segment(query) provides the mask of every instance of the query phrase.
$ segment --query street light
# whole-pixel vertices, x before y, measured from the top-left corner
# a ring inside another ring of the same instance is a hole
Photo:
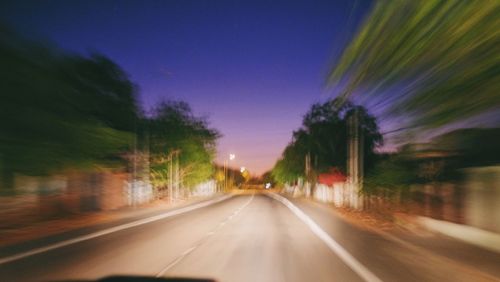
[[[241,167],[240,170],[241,173],[245,172],[246,168],[245,167]]]
[[[224,163],[224,190],[227,190],[227,183],[228,167],[228,160],[225,160]],[[229,156],[229,161],[234,160],[236,156],[232,153],[230,153]]]

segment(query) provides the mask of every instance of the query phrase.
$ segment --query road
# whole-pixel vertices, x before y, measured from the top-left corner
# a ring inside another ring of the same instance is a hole
[[[473,254],[492,265],[478,263],[477,267],[436,253],[428,252],[424,247],[399,242],[375,233],[361,230],[330,214],[329,210],[304,202],[279,201],[260,192],[233,196],[218,202],[181,213],[134,221],[134,224],[114,226],[83,240],[81,236],[59,242],[49,242],[44,250],[34,246],[32,253],[22,251],[21,256],[0,254],[0,281],[47,281],[94,280],[111,275],[132,275],[168,277],[211,278],[217,281],[499,281],[495,263],[500,261],[497,255],[476,250]]]

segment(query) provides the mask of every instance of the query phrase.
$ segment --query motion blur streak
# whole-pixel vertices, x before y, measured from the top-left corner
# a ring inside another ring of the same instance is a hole
[[[377,1],[372,11],[331,71],[328,80],[331,85],[336,85],[343,80],[342,95],[346,98],[356,93],[368,99],[382,100],[381,104],[388,108],[390,113],[413,118],[412,122],[415,126],[436,127],[459,121],[492,110],[497,110],[500,103],[500,84],[498,67],[500,63],[498,44],[500,40],[500,2],[492,0],[463,1],[457,0],[443,1],[437,0],[427,1]]]
[[[337,0],[331,1],[138,0],[116,1],[81,0],[65,1],[1,0],[0,9],[0,281],[150,281],[189,278],[220,282],[383,281],[500,281],[500,0]]]

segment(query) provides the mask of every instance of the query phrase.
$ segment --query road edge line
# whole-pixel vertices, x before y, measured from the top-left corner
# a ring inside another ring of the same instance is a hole
[[[233,197],[235,195],[225,195],[218,198],[205,201],[177,209],[172,210],[158,215],[138,220],[112,227],[84,235],[78,236],[72,239],[65,240],[60,242],[37,248],[27,251],[5,257],[0,258],[0,265],[8,263],[38,254],[53,250],[67,246],[99,237],[116,232],[145,224],[163,219],[195,210],[226,200]]]
[[[284,205],[292,211],[302,222],[306,224],[313,233],[319,238],[349,267],[358,275],[365,281],[370,282],[381,282],[383,281],[362,264],[336,241],[325,231],[315,222],[300,209],[287,199],[284,197],[274,193],[266,193],[266,195],[278,201]]]

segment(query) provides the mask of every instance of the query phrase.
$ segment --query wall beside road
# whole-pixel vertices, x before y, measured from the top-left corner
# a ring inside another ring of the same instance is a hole
[[[130,206],[136,206],[146,204],[161,198],[169,198],[165,193],[169,189],[156,190],[147,179],[134,179],[132,174],[125,172],[100,171],[88,172],[72,172],[52,176],[40,177],[17,175],[15,177],[13,188],[0,194],[0,213],[3,217],[0,221],[0,229],[10,229],[22,226],[26,226],[40,221],[56,219],[91,212],[98,212],[114,210]],[[210,180],[191,188],[183,187],[174,193],[174,199],[184,200],[192,196],[201,197],[210,196],[217,193],[215,180]]]
[[[464,202],[465,216],[464,223],[483,229],[500,233],[500,166],[492,166],[490,167],[485,167],[471,168],[466,170],[465,191]]]
[[[7,193],[0,194],[0,212],[3,216],[0,227],[4,227],[42,220],[58,218],[81,213],[112,210],[120,208],[131,204],[130,195],[129,174],[121,172],[70,172],[53,176],[39,177],[16,175],[13,188]]]
[[[338,207],[354,208],[365,210],[375,210],[379,212],[396,213],[400,212],[437,219],[470,226],[489,231],[500,233],[500,166],[490,166],[488,167],[477,167],[464,170],[464,180],[454,183],[436,183],[411,185],[406,191],[399,191],[395,193],[385,190],[375,194],[368,194],[358,193],[352,186],[345,182],[338,182],[331,185],[318,184],[313,187],[306,183],[294,186],[286,185],[282,191],[295,197],[310,196],[319,202],[331,203]]]

